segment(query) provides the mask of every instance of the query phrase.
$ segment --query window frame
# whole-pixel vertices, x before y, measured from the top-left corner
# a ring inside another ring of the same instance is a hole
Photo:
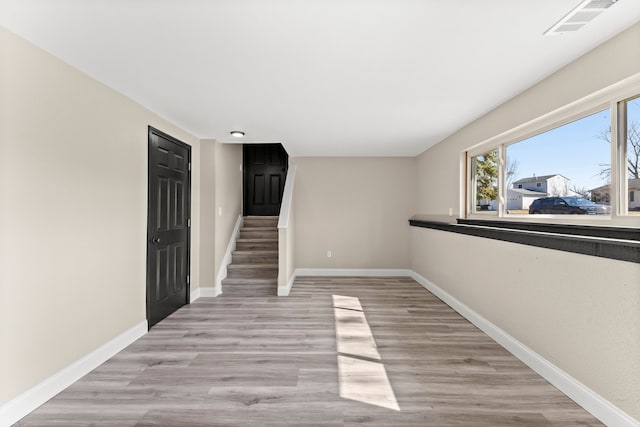
[[[640,73],[631,77],[506,131],[461,151],[461,175],[465,180],[461,186],[461,199],[465,202],[461,210],[462,218],[493,220],[569,224],[628,226],[638,226],[640,216],[629,215],[628,204],[627,174],[625,161],[627,153],[626,128],[626,102],[640,95]],[[610,113],[611,142],[610,147],[611,178],[610,193],[611,215],[552,215],[548,214],[536,215],[534,220],[529,214],[506,214],[507,191],[505,175],[506,155],[506,147],[557,128],[607,109]],[[483,154],[492,150],[498,150],[498,191],[496,211],[476,212],[474,203],[475,189],[471,187],[474,179],[471,168],[472,158]]]

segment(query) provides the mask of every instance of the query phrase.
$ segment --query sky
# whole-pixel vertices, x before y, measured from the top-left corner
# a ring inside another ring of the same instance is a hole
[[[571,179],[571,188],[585,188],[589,190],[598,187],[607,183],[606,179],[599,175],[600,171],[610,163],[610,144],[603,138],[602,134],[610,129],[610,110],[606,109],[571,123],[511,145],[507,147],[507,160],[518,159],[518,168],[515,177],[512,182],[525,177],[559,174]],[[628,122],[636,122],[640,124],[640,96],[628,102]]]

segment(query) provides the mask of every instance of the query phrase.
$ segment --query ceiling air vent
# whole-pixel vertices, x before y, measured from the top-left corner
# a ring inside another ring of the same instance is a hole
[[[567,32],[577,31],[619,0],[584,0],[551,27],[543,33],[544,35],[559,34]]]

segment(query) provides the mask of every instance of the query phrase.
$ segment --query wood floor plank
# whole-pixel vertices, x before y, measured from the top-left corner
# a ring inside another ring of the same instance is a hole
[[[18,426],[361,426],[598,426],[602,424],[409,277],[299,277],[288,298],[237,296],[200,299],[157,324],[149,333],[19,422]]]

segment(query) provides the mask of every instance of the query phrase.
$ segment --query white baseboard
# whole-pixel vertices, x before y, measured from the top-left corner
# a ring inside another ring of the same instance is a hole
[[[200,289],[200,297],[208,298],[209,297],[215,297],[223,293],[214,287],[203,287],[201,288]]]
[[[299,270],[295,270],[286,286],[279,286],[277,290],[277,295],[280,296],[288,296],[297,276],[297,271]]]
[[[362,276],[373,277],[377,276],[381,277],[404,276],[410,276],[413,272],[408,269],[329,269],[331,268],[323,269],[300,268],[295,270],[294,276]]]
[[[531,349],[442,289],[419,274],[410,270],[410,276],[429,291],[439,298],[520,360],[585,409],[609,427],[640,427],[640,422],[632,417]]]
[[[205,285],[192,291],[190,301],[192,303],[200,298],[205,298],[216,297],[222,293],[220,289],[220,291],[213,286],[207,286]]]
[[[241,213],[238,217],[233,230],[230,237],[224,256],[221,262],[221,266],[219,271],[216,277],[215,287],[215,296],[222,294],[222,280],[226,278],[228,273],[227,270],[227,266],[231,263],[232,259],[232,253],[235,249],[236,241],[243,223],[243,217]]]
[[[6,403],[0,407],[0,427],[9,426],[18,421],[47,401],[94,369],[135,341],[147,333],[148,329],[148,321],[144,320],[101,346],[85,356],[79,359],[30,389]]]
[[[190,303],[192,303],[201,297],[201,292],[200,288],[198,288],[190,290]]]

